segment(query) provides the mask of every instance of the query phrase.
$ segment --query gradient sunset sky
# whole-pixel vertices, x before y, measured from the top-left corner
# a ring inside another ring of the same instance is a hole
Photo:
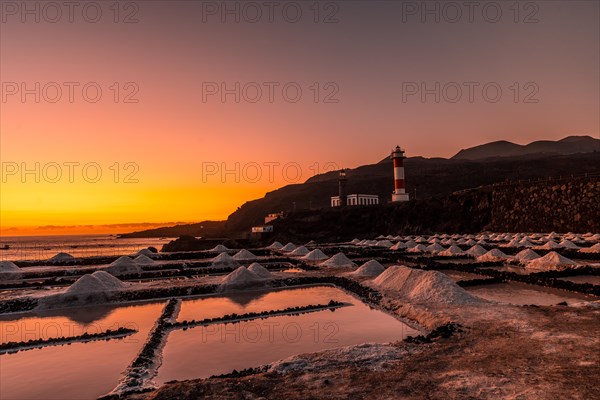
[[[95,8],[78,3],[70,23],[66,8],[59,19],[55,10],[42,8],[46,2],[27,2],[28,8],[40,7],[40,20],[5,5],[23,3],[3,2],[0,30],[0,79],[2,83],[0,153],[3,168],[0,217],[0,234],[119,233],[167,223],[224,219],[240,205],[288,183],[300,183],[320,171],[336,167],[353,167],[380,161],[397,143],[406,149],[408,156],[449,157],[464,148],[500,139],[520,143],[578,135],[599,137],[600,3],[593,1],[550,1],[520,2],[516,13],[513,2],[497,2],[483,10],[486,2],[474,9],[472,22],[465,7],[455,23],[456,9],[441,9],[439,23],[433,14],[420,15],[425,2],[359,1],[318,2],[317,13],[313,1],[277,2],[271,22],[268,8],[261,7],[262,17],[255,23],[256,9],[245,8],[245,2],[145,1],[118,3],[99,1],[102,16],[93,24]],[[433,88],[437,81],[448,90],[436,103],[434,96],[406,95],[413,82]],[[247,89],[236,103],[234,96],[207,95],[207,88],[232,87],[238,82]],[[95,104],[83,97],[82,86],[101,87],[102,96]],[[240,162],[240,178],[234,174],[202,176],[211,167],[234,169]],[[502,88],[498,102],[486,101],[481,88],[487,85]],[[36,103],[35,93],[22,97],[22,84],[33,90],[37,81],[47,89]],[[96,182],[82,171],[84,164],[99,165],[103,176]],[[48,173],[35,183],[35,174],[21,175],[22,166],[34,169],[37,162]],[[240,22],[232,14],[220,15],[224,7],[240,7]],[[455,94],[451,81],[463,86],[462,98],[453,104]],[[64,163],[79,163],[70,182]],[[50,165],[62,165],[62,178],[53,184],[55,172]],[[65,82],[77,82],[72,103]],[[464,82],[476,82],[472,102]],[[52,81],[62,87],[62,96],[53,104],[56,95]],[[254,103],[256,84],[263,88],[262,98]],[[272,103],[265,82],[275,82]],[[297,102],[290,101],[298,87],[303,91]],[[444,6],[444,2],[426,2],[431,9]],[[262,177],[256,179],[256,165],[261,166]],[[514,100],[516,81],[520,99]],[[288,101],[281,90],[287,84]],[[135,173],[127,184],[127,172]]]

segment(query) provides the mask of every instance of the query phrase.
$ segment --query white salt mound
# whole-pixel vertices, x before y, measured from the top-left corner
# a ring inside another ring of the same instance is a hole
[[[330,258],[319,249],[315,249],[310,252],[301,258],[302,260],[309,261],[322,261],[327,259]]]
[[[479,300],[460,287],[450,278],[446,275],[438,271],[426,271],[414,269],[403,266],[392,266],[387,269],[380,275],[372,281],[373,285],[383,289],[388,289],[397,291],[399,295],[413,302],[420,302],[442,304],[477,304]]]
[[[21,279],[22,275],[21,269],[17,265],[10,261],[2,261],[0,264],[0,280],[12,280]]]
[[[272,276],[270,271],[269,271],[259,263],[252,263],[248,268],[248,270],[254,273],[258,276],[265,279],[270,279]]]
[[[548,250],[552,250],[561,248],[561,246],[552,240],[548,241],[548,242],[541,246],[536,247],[537,249]]]
[[[532,247],[534,246],[533,243],[531,243],[527,237],[526,237],[519,241],[519,246],[522,247]]]
[[[109,292],[122,289],[127,286],[118,279],[111,275],[103,271],[98,271],[92,274],[87,274],[81,277],[66,290],[65,293],[72,294],[86,294],[104,292]]]
[[[139,256],[144,255],[148,257],[151,257],[155,255],[156,254],[147,248],[146,248],[139,250],[136,254],[136,256]]]
[[[137,266],[137,265],[134,260],[127,256],[124,256],[120,257],[109,265],[111,267],[116,267],[133,266]]]
[[[280,251],[285,252],[289,252],[293,251],[296,247],[293,243],[290,242],[288,243],[280,249]]]
[[[504,247],[512,247],[517,248],[515,247],[520,247],[520,241],[516,238],[514,238],[508,243],[503,246]]]
[[[349,258],[342,253],[341,252],[334,255],[334,256],[320,264],[321,266],[336,267],[355,266],[356,264],[352,262]]]
[[[62,252],[61,251],[47,261],[52,262],[65,262],[74,261],[75,257],[67,253]]]
[[[221,244],[220,244],[208,251],[213,252],[221,253],[231,251],[231,249],[230,249],[225,246]]]
[[[376,242],[375,245],[375,246],[380,247],[389,248],[393,246],[393,243],[389,240],[385,239],[387,240],[381,240]]]
[[[276,250],[280,250],[283,246],[280,242],[276,241],[269,246],[268,245],[268,249]]]
[[[427,247],[426,247],[422,244],[417,244],[407,250],[408,252],[415,253],[422,253],[427,251]]]
[[[487,250],[478,244],[473,245],[470,249],[466,251],[466,255],[467,254],[473,257],[478,257],[483,255],[487,253]]]
[[[398,242],[389,248],[391,249],[389,250],[401,250],[405,248],[406,247],[402,242]]]
[[[574,249],[579,249],[579,246],[576,245],[572,242],[570,240],[564,239],[559,244],[559,246],[563,248]]]
[[[361,265],[358,269],[348,274],[357,277],[375,277],[382,273],[385,269],[383,265],[381,265],[378,261],[374,260],[370,260]]]
[[[103,283],[104,287],[108,290],[117,290],[125,288],[128,286],[127,283],[123,282],[117,278],[110,274],[105,271],[97,271],[91,274],[91,275]]]
[[[525,249],[515,255],[515,259],[519,261],[521,263],[526,263],[535,259],[540,258],[540,256],[534,251],[530,249]]]
[[[155,264],[155,261],[144,254],[142,254],[137,257],[134,260],[135,263],[141,265],[151,265]]]
[[[115,276],[131,274],[141,273],[142,271],[140,266],[131,258],[126,256],[122,256],[109,265],[105,271]]]
[[[248,270],[245,266],[241,266],[223,278],[221,285],[221,289],[242,289],[265,284],[266,279],[262,278],[255,273]]]
[[[552,270],[576,266],[577,264],[576,262],[565,257],[555,252],[550,252],[544,256],[529,262],[526,265],[527,268],[542,270]]]
[[[74,294],[85,294],[90,293],[101,292],[105,291],[104,284],[95,277],[90,274],[86,274],[80,278],[67,289],[65,293]]]
[[[588,248],[583,248],[578,251],[581,253],[600,253],[600,243],[598,243]]]
[[[256,260],[257,258],[254,254],[247,250],[243,249],[239,251],[233,256],[234,261],[235,260],[242,261],[247,261]]]
[[[510,257],[498,249],[492,249],[486,253],[478,257],[477,256],[477,261],[482,262],[503,261],[509,259]]]
[[[11,261],[3,261],[1,262],[0,263],[0,272],[21,272],[21,270],[16,264]]]
[[[466,254],[456,245],[451,245],[449,248],[439,253],[439,255],[444,256],[458,256]]]
[[[211,260],[211,266],[214,267],[235,267],[239,266],[239,265],[238,261],[228,254],[224,252],[218,255]]]
[[[437,253],[441,252],[445,250],[445,248],[440,245],[436,243],[427,246],[426,251],[432,253]]]
[[[417,244],[414,240],[410,239],[404,243],[405,248],[411,248],[417,245]]]
[[[291,252],[290,253],[291,256],[304,256],[308,254],[309,252],[309,251],[306,247],[302,246],[301,246],[299,247],[298,247]]]

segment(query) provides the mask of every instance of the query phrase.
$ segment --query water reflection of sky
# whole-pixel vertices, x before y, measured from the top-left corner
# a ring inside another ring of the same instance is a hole
[[[70,309],[41,314],[34,316],[29,315],[17,319],[0,321],[0,338],[1,342],[79,335],[84,332],[93,333],[121,327],[128,327],[138,329],[138,333],[119,340],[99,341],[47,347],[0,356],[0,398],[31,399],[72,399],[95,398],[107,393],[115,387],[123,370],[128,366],[139,351],[164,306],[164,302],[122,307],[107,307]]]
[[[158,372],[157,382],[161,383],[174,380],[201,378],[265,364],[297,354],[370,342],[382,343],[401,340],[409,335],[417,335],[416,331],[389,315],[373,309],[337,288],[331,287],[310,287],[297,289],[264,293],[250,297],[234,295],[228,297],[199,299],[184,302],[179,320],[211,318],[226,313],[244,313],[313,304],[326,304],[330,299],[353,304],[339,309],[289,316],[281,316],[231,324],[217,324],[171,332],[163,353],[163,363]]]
[[[272,362],[291,355],[368,342],[388,342],[402,339],[417,332],[389,315],[373,309],[341,290],[330,286],[318,286],[283,290],[241,292],[183,300],[179,320],[219,317],[226,314],[256,312],[327,303],[332,300],[350,303],[350,307],[289,316],[279,316],[233,324],[216,324],[206,327],[173,330],[169,335],[157,381],[162,382],[174,379],[194,378],[219,374]],[[121,340],[100,341],[59,346],[52,346],[0,356],[0,398],[24,398],[67,399],[95,398],[109,392],[116,386],[121,374],[136,356],[164,306],[164,301],[126,306],[106,306],[74,308],[25,314],[0,319],[0,342],[80,335],[85,332],[92,333],[123,327],[139,329],[138,333]]]

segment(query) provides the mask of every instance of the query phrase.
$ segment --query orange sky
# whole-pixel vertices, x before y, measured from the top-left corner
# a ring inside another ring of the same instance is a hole
[[[476,12],[474,22],[438,23],[410,18],[403,24],[401,6],[392,2],[337,2],[336,23],[315,23],[308,5],[299,23],[289,23],[275,12],[274,22],[234,23],[204,14],[200,2],[138,2],[137,23],[115,23],[107,2],[99,23],[86,22],[76,11],[73,24],[64,18],[56,22],[22,20],[20,15],[4,9],[0,29],[0,78],[3,87],[0,107],[0,155],[3,170],[0,195],[0,234],[113,233],[145,228],[147,223],[186,222],[225,218],[238,206],[286,183],[298,183],[327,168],[356,166],[378,161],[398,143],[411,155],[450,157],[462,148],[501,139],[524,143],[539,139],[557,139],[573,134],[599,136],[599,5],[595,2],[538,2],[537,23],[515,23],[509,9],[498,23],[488,23]],[[478,88],[472,103],[464,98],[455,103],[417,95],[403,100],[403,90],[409,82],[441,83],[494,82],[504,91],[498,103],[486,102]],[[203,88],[212,83],[247,86],[238,103],[231,94],[222,101],[218,93],[203,100]],[[103,91],[97,103],[86,100],[81,88],[91,82]],[[299,102],[286,101],[281,88],[285,85],[303,90]],[[97,182],[82,173],[83,164],[99,165],[103,175]],[[240,162],[239,173],[204,175],[207,166],[232,169]],[[537,103],[523,103],[528,81],[535,83]],[[40,81],[39,103],[33,94],[22,96],[22,83],[31,90]],[[269,102],[265,82],[276,82],[273,102]],[[40,163],[39,184],[34,173],[22,176],[22,167],[33,169]],[[256,86],[264,88],[262,100],[251,102]],[[65,163],[78,163],[71,183]],[[66,82],[77,82],[71,103]],[[132,88],[138,89],[131,104],[123,100]],[[513,83],[519,82],[519,102],[513,101]],[[135,182],[125,182],[125,174],[136,169]],[[52,182],[57,165],[61,166],[62,178]],[[62,88],[62,96],[54,103],[56,85]],[[319,99],[315,103],[315,82],[319,83]],[[330,93],[336,102],[323,101]],[[120,91],[115,103],[115,81]],[[120,171],[115,183],[115,162]],[[332,10],[321,10],[320,19]],[[255,180],[257,165],[262,175]]]

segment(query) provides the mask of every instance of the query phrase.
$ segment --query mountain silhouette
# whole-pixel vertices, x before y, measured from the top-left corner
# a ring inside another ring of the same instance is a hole
[[[600,140],[587,136],[570,136],[561,140],[555,141],[543,140],[530,143],[526,145],[521,145],[506,141],[497,141],[477,146],[459,151],[452,159],[463,160],[480,160],[489,158],[539,155],[543,154],[550,155],[554,154],[561,155],[567,155],[581,153],[587,153],[595,151],[600,151]]]

